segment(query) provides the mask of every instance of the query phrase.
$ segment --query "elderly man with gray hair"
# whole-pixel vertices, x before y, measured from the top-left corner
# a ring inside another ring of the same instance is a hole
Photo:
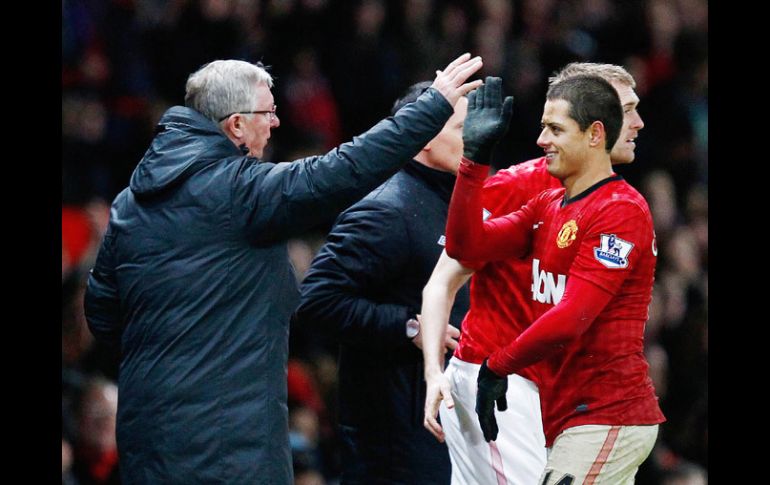
[[[113,200],[109,224],[88,282],[84,305],[89,327],[97,338],[117,346],[121,354],[117,438],[123,483],[242,483],[289,484],[293,482],[287,418],[287,365],[289,318],[298,301],[298,292],[285,241],[333,217],[394,174],[442,130],[459,98],[480,85],[481,81],[465,82],[483,65],[480,58],[464,54],[438,72],[430,88],[414,102],[361,135],[325,154],[282,164],[260,162],[272,130],[280,125],[271,91],[272,77],[262,66],[234,60],[214,61],[188,77],[185,107],[171,107],[159,121],[153,141],[131,177],[130,185]]]

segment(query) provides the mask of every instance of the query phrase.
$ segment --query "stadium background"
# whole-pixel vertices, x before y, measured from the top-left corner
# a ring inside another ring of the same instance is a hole
[[[659,259],[645,345],[651,373],[666,417],[656,448],[638,473],[637,484],[704,484],[708,473],[708,7],[706,0],[361,0],[62,0],[62,483],[115,483],[114,399],[118,357],[92,340],[83,316],[82,299],[86,275],[94,260],[114,196],[127,185],[130,174],[147,147],[157,120],[166,108],[183,102],[186,77],[209,60],[234,57],[270,66],[281,125],[274,133],[264,159],[279,162],[326,151],[368,128],[387,114],[394,99],[411,83],[432,79],[435,71],[466,50],[485,59],[481,75],[502,76],[506,93],[515,96],[512,126],[493,159],[495,169],[542,155],[536,141],[548,76],[571,60],[623,64],[635,78],[645,127],[638,137],[635,163],[616,170],[647,197],[654,217],[659,249]],[[334,339],[315,328],[292,328],[289,366],[290,416],[297,483],[336,483],[339,469],[335,423],[336,349]],[[289,243],[299,281],[323,241],[328,225]]]

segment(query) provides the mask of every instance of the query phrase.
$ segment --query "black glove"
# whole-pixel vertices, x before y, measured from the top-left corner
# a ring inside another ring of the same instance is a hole
[[[468,109],[463,129],[464,157],[476,163],[490,165],[493,148],[506,132],[511,118],[513,97],[509,96],[502,100],[502,80],[498,77],[486,77],[485,84],[468,94]]]
[[[487,359],[485,359],[480,368],[477,381],[476,411],[484,437],[487,442],[496,440],[499,429],[494,414],[495,401],[499,411],[505,411],[507,408],[506,394],[508,385],[507,380],[507,376],[503,377],[499,377],[487,367]]]

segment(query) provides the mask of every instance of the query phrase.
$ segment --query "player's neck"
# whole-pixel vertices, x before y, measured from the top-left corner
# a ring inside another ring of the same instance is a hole
[[[608,155],[592,161],[584,165],[584,169],[570,177],[566,178],[563,182],[565,189],[565,194],[568,199],[578,195],[591,187],[595,184],[613,175],[612,165]]]

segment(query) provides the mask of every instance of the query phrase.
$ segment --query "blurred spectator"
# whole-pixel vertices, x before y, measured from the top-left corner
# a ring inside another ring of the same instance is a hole
[[[703,280],[701,286],[704,293],[704,298],[708,300],[708,285],[707,281],[708,273],[708,196],[707,189],[701,184],[695,186],[689,191],[687,199],[685,217],[688,222],[688,226],[691,231],[692,237],[697,249],[698,264],[703,271]]]
[[[78,368],[85,359],[86,353],[91,349],[94,339],[87,326],[83,308],[83,300],[85,289],[85,275],[80,271],[71,272],[62,288],[62,367]]]
[[[119,355],[115,350],[95,341],[87,326],[83,308],[83,300],[88,269],[92,266],[101,239],[106,229],[109,215],[109,207],[102,199],[93,199],[83,207],[64,205],[62,209],[62,363],[63,380],[66,375],[73,392],[77,392],[84,375],[95,373],[116,380],[119,366]]]
[[[706,472],[702,467],[690,462],[684,462],[679,464],[672,470],[666,473],[661,485],[707,485],[708,483]]]
[[[388,29],[388,6],[384,0],[361,0],[355,4],[351,13],[351,24],[341,32],[335,50],[332,76],[336,80],[334,92],[339,102],[344,134],[352,134],[362,132],[364,128],[370,126],[388,112],[391,103],[403,86],[401,82],[402,70],[400,56],[391,33]],[[441,59],[431,61],[433,65],[445,65]]]
[[[649,375],[655,388],[657,396],[662,400],[665,399],[667,392],[668,368],[668,355],[663,347],[657,343],[653,342],[648,345],[645,351],[645,356],[649,365]]]
[[[300,405],[293,406],[289,414],[290,442],[295,480],[295,485],[300,483],[315,484],[325,484],[324,471],[329,475],[329,470],[325,470],[323,455],[320,444],[321,438],[320,426],[318,414],[314,409]]]
[[[404,0],[402,16],[404,25],[398,38],[399,44],[399,50],[402,54],[404,69],[404,80],[406,84],[412,84],[424,79],[430,79],[434,74],[430,67],[436,59],[435,55],[439,50],[440,44],[435,27],[436,21],[434,14],[438,1],[433,0]]]
[[[439,15],[440,24],[439,29],[439,43],[438,48],[434,55],[443,62],[445,60],[451,60],[455,53],[467,50],[469,40],[470,32],[468,15],[464,9],[463,3],[459,2],[449,2],[444,4],[443,8],[439,7],[438,11],[433,14]]]
[[[94,95],[65,94],[62,99],[62,197],[64,203],[82,204],[94,195],[106,198],[115,190],[109,163],[110,157],[109,146],[105,143],[109,112],[104,103]]]
[[[300,282],[309,268],[313,258],[318,248],[313,246],[306,240],[298,238],[294,238],[289,240],[287,245],[290,259],[294,268],[296,278],[298,282]]]
[[[81,485],[98,484],[119,484],[118,457],[116,438],[117,397],[118,390],[116,385],[110,381],[102,378],[93,378],[87,384],[81,397],[78,416],[78,438],[75,445],[73,472]]]
[[[286,113],[286,118],[296,130],[306,133],[312,133],[320,139],[320,148],[324,152],[342,143],[341,128],[336,101],[332,95],[328,81],[321,74],[316,52],[310,48],[304,48],[297,52],[293,58],[292,69],[283,88],[283,98],[287,106]]]
[[[648,173],[643,180],[641,191],[647,200],[653,217],[658,247],[664,247],[666,242],[671,236],[676,224],[679,222],[680,215],[677,202],[676,189],[670,174],[662,170],[656,170]],[[650,123],[645,124],[646,128]],[[664,252],[663,257],[667,254]]]
[[[294,359],[290,359],[288,365],[288,397],[289,403],[295,406],[300,406],[304,409],[311,411],[315,414],[317,420],[319,415],[325,414],[325,406],[316,388],[314,381],[305,364],[301,361]],[[305,436],[313,443],[318,443],[317,430],[312,434]]]
[[[241,24],[232,16],[237,3],[226,0],[198,0],[167,2],[164,12],[169,15],[169,20],[146,26],[142,33],[142,49],[146,57],[152,82],[158,93],[172,104],[183,105],[183,92],[179,90],[179,86],[184,86],[189,74],[194,72],[204,64],[213,60],[233,58],[237,51],[242,39]]]
[[[301,454],[305,464],[304,467],[320,473],[327,478],[333,478],[339,475],[339,465],[338,446],[333,419],[336,419],[336,365],[330,370],[324,370],[324,366],[336,360],[318,346],[296,345],[293,339],[290,344],[293,355],[301,355],[305,360],[294,357],[289,360],[288,369],[288,399],[290,410],[290,437],[293,455]],[[295,458],[295,484],[297,481],[297,463]],[[328,409],[329,405],[333,406],[332,410]]]
[[[290,429],[290,441],[295,485],[324,485],[326,482],[320,470],[317,448],[307,440],[306,436],[294,429]]]
[[[92,229],[87,213],[75,206],[67,205],[62,205],[62,212],[61,220],[62,228],[62,280],[64,281],[71,271],[78,267],[86,252],[91,249]]]
[[[73,474],[72,467],[73,460],[71,443],[62,436],[62,485],[77,485],[79,483]]]
[[[504,75],[510,62],[511,46],[507,41],[511,31],[513,11],[513,7],[511,3],[505,0],[483,0],[481,3],[482,17],[477,24],[474,33],[474,51],[484,59],[484,66],[480,75],[504,77],[509,77]]]

